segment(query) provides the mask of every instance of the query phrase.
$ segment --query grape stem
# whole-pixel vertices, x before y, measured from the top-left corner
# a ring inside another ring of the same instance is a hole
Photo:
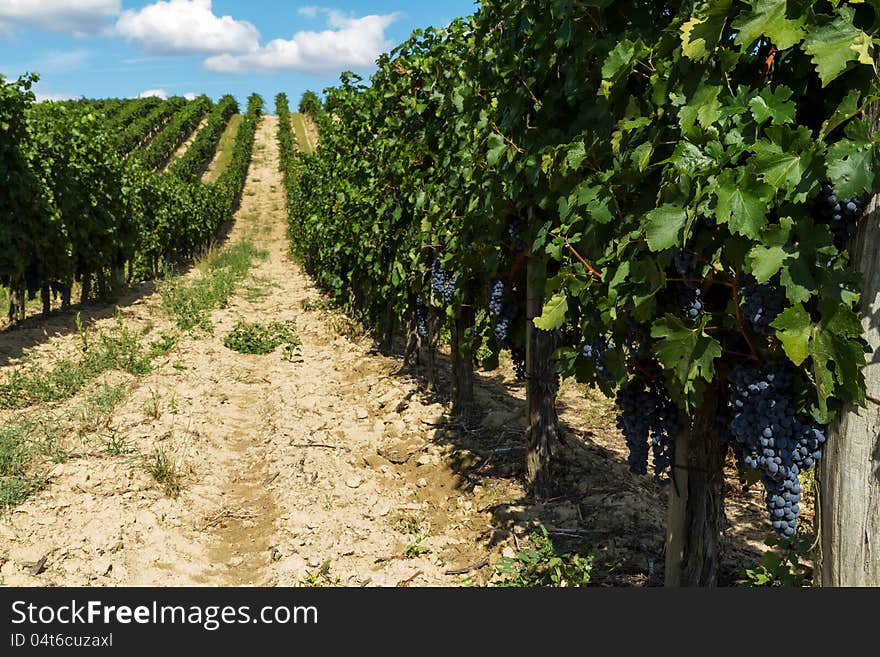
[[[870,395],[866,395],[866,400],[870,401],[876,405],[880,405],[880,399],[878,399]]]
[[[585,267],[590,274],[597,280],[601,281],[602,277],[600,272],[599,272],[588,263],[577,251],[571,244],[566,242],[566,246],[572,253]]]
[[[493,122],[491,126],[502,138],[506,142],[520,154],[526,153],[525,149],[519,146],[503,133],[501,129]]]
[[[745,328],[740,308],[739,288],[738,286],[739,272],[737,272],[737,276],[734,277],[732,284],[732,291],[734,299],[734,305],[737,328],[744,338],[749,347],[753,357],[760,362],[761,359]]]

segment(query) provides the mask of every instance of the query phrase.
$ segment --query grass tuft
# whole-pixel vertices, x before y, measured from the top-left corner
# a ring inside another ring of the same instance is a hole
[[[296,327],[293,322],[274,322],[267,324],[250,323],[240,320],[233,329],[224,337],[224,345],[234,351],[245,354],[264,355],[274,352],[278,347],[283,346],[285,358],[290,360],[297,354],[302,343],[295,333]]]
[[[191,332],[201,331],[209,334],[213,333],[213,325],[210,319],[210,312],[217,308],[225,306],[233,295],[237,287],[246,277],[255,260],[267,258],[267,253],[259,249],[249,240],[244,240],[210,253],[199,265],[201,276],[194,279],[173,278],[161,284],[159,288],[163,309],[176,323],[181,330]]]

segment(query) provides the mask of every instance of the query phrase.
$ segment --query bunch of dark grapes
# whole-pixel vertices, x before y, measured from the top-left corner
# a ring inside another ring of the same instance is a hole
[[[785,291],[780,287],[772,284],[768,281],[761,284],[753,283],[745,287],[743,294],[744,298],[742,306],[743,313],[755,332],[767,335],[772,334],[773,330],[770,324],[783,312],[786,301]]]
[[[865,211],[865,202],[859,198],[843,199],[838,198],[832,185],[824,183],[817,203],[815,207],[817,222],[828,224],[837,244],[844,244],[853,238],[857,230],[859,222]]]
[[[507,296],[507,284],[501,280],[497,280],[490,285],[489,300],[489,307],[493,325],[493,330],[496,341],[501,348],[510,348],[510,331],[512,323],[518,313],[508,301]]]
[[[27,291],[28,299],[33,301],[36,297],[36,294],[41,288],[45,282],[34,267],[29,267],[25,273],[25,286]]]
[[[524,238],[527,228],[527,224],[518,217],[510,222],[507,229],[508,236],[510,240],[512,250],[516,253],[520,253],[526,249],[528,245]]]
[[[693,256],[682,248],[674,254],[673,261],[675,269],[681,278],[688,278],[694,273]]]
[[[684,288],[680,288],[679,304],[683,313],[687,319],[696,320],[700,315],[703,309],[702,293],[699,288],[694,289]]]
[[[608,380],[610,375],[605,364],[605,353],[615,348],[614,343],[603,338],[599,337],[582,347],[582,355],[590,360],[594,361],[596,372],[600,379]]]
[[[516,322],[521,318],[521,312],[518,306],[511,302],[508,285],[502,280],[496,280],[490,285],[489,294],[489,307],[493,328],[494,337],[499,347],[510,351],[517,377],[520,381],[525,379],[525,349],[513,344],[511,337],[511,330]]]
[[[446,305],[450,305],[453,301],[457,280],[457,276],[449,272],[443,271],[439,257],[433,261],[431,276],[431,283],[434,293],[443,300]]]
[[[428,309],[421,296],[418,296],[414,307],[416,328],[418,335],[422,338],[426,338],[428,335]]]
[[[628,463],[633,473],[647,474],[649,446],[653,454],[653,467],[656,479],[660,481],[664,473],[671,467],[674,453],[674,438],[680,427],[678,408],[670,398],[659,368],[649,363],[646,367],[620,389],[616,399],[619,410],[617,425],[624,435],[629,452]]]
[[[678,305],[686,318],[695,321],[703,311],[702,291],[697,284],[697,275],[692,254],[682,249],[675,253],[673,260],[674,266],[679,276],[684,280],[677,288]]]
[[[766,491],[766,503],[773,529],[782,537],[789,538],[795,534],[800,510],[801,489],[798,478],[800,472],[809,471],[821,454],[821,447],[826,440],[823,428],[804,416],[798,414],[791,398],[793,378],[790,369],[778,364],[771,364],[764,371],[738,366],[729,375],[731,404],[734,415],[729,427],[735,448],[741,451],[743,465],[758,471]]]
[[[526,350],[524,347],[512,346],[510,352],[516,378],[520,381],[524,381],[526,378]],[[557,389],[558,387],[558,379],[557,381]]]

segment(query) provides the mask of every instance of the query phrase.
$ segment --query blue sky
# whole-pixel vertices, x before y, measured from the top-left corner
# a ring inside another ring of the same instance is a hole
[[[39,98],[89,97],[94,98],[163,95],[206,94],[215,99],[230,92],[242,101],[253,91],[263,94],[272,110],[274,94],[284,90],[295,104],[306,89],[321,90],[338,82],[339,74],[346,69],[368,74],[377,55],[407,38],[413,29],[430,25],[441,26],[456,17],[473,13],[477,4],[472,0],[443,0],[436,2],[387,0],[237,0],[0,0],[0,72],[9,79],[30,70],[42,75],[37,90]]]

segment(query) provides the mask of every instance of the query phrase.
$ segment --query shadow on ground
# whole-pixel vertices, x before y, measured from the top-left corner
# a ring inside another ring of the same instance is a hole
[[[487,513],[491,521],[484,537],[488,548],[504,544],[520,545],[543,524],[559,550],[594,553],[593,585],[599,586],[662,586],[664,575],[666,518],[670,485],[630,473],[624,440],[616,428],[615,406],[600,393],[575,384],[564,383],[557,404],[564,443],[557,446],[553,468],[554,489],[548,499],[538,500],[528,492],[525,483],[525,387],[516,380],[510,367],[490,373],[477,372],[475,384],[475,408],[468,418],[454,418],[448,415],[434,431],[433,442],[452,448],[448,465],[459,477],[460,487],[484,500],[478,510]],[[724,555],[718,585],[731,586],[743,582],[743,569],[759,562],[762,542],[769,533],[758,490],[742,493],[734,467],[727,468],[728,524],[724,538]],[[422,391],[434,401],[449,401],[449,359],[441,353],[437,358],[438,384],[436,392]],[[424,368],[417,366],[401,368],[399,375],[415,376],[425,382]]]

